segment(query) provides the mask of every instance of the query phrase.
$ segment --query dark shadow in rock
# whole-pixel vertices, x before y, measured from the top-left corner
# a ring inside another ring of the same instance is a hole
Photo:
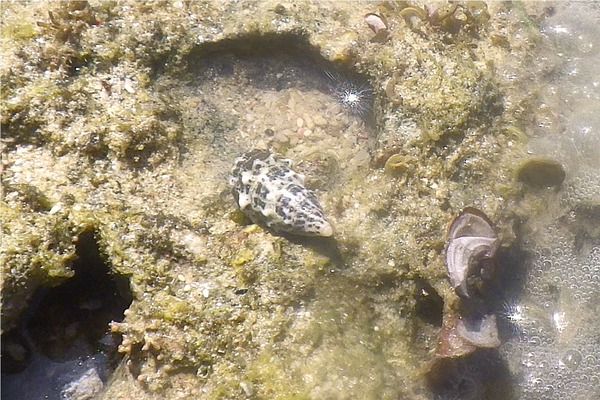
[[[318,48],[310,44],[306,35],[296,31],[296,33],[251,35],[202,44],[191,51],[186,58],[189,81],[195,82],[243,73],[248,85],[252,85],[262,90],[279,91],[293,87],[302,90],[315,89],[332,96],[350,113],[360,118],[370,130],[376,129],[376,120],[374,113],[375,94],[367,75],[357,72],[351,63],[335,63],[325,59]]]
[[[518,327],[511,320],[511,308],[523,297],[526,280],[526,277],[531,264],[530,254],[523,250],[518,242],[508,248],[502,249],[498,252],[498,262],[499,270],[494,284],[489,286],[489,306],[498,317],[498,327],[500,340],[504,343],[512,337],[518,332]]]
[[[345,264],[343,260],[342,254],[335,236],[329,237],[296,235],[288,233],[276,231],[263,224],[257,224],[263,229],[272,235],[278,237],[282,237],[292,243],[307,247],[320,254],[328,258],[336,269],[344,269]],[[242,213],[240,213],[240,217],[244,220],[240,223],[243,225],[250,225],[255,223]],[[222,194],[224,198],[230,195],[228,190]]]
[[[427,376],[427,382],[436,400],[449,399],[474,400],[511,400],[516,399],[507,363],[499,355],[496,349],[480,349],[467,356],[456,358],[440,358],[435,361]]]
[[[121,337],[112,337],[108,324],[112,321],[122,321],[124,311],[131,304],[132,296],[127,278],[111,274],[110,268],[101,258],[93,232],[89,231],[80,235],[77,245],[77,259],[72,265],[75,275],[56,287],[39,289],[34,295],[18,327],[2,335],[2,399],[57,399],[76,394],[80,391],[96,389],[100,390],[122,357],[116,353]]]
[[[415,310],[416,316],[422,321],[426,323],[440,328],[442,325],[444,303],[442,298],[432,286],[423,278],[418,278],[414,280],[416,285],[415,292],[415,299],[416,303]]]
[[[320,254],[328,258],[334,267],[338,269],[343,269],[345,265],[337,240],[333,237],[303,236],[288,234],[284,234],[274,233],[274,235],[283,237],[292,243],[307,247]]]

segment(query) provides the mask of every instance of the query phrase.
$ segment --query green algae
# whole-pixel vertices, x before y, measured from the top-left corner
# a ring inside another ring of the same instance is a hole
[[[300,386],[298,382],[290,378],[288,372],[290,367],[277,362],[279,358],[267,351],[257,357],[255,361],[248,367],[247,380],[253,384],[253,391],[259,391],[256,394],[257,398],[266,399],[272,398],[281,400],[296,399],[300,400],[305,399],[310,399],[311,397],[308,389]]]
[[[559,186],[563,183],[566,174],[563,166],[555,160],[545,157],[531,157],[531,158],[522,162],[518,167],[516,173],[516,179],[530,186],[539,188],[546,187],[554,187]]]
[[[17,40],[27,40],[32,38],[36,36],[37,34],[34,27],[31,23],[23,22],[18,22],[8,25],[3,25],[0,34],[5,37],[9,37],[13,38]]]
[[[37,212],[26,206],[12,204],[8,205],[5,199],[0,205],[2,213],[2,248],[0,254],[2,262],[3,330],[10,330],[17,322],[17,317],[26,309],[28,299],[39,286],[55,286],[74,275],[70,267],[75,258],[75,246],[78,236],[83,232],[93,229],[93,222],[86,213],[79,213],[64,209],[53,212]],[[39,197],[39,191],[35,191],[36,201]],[[19,192],[7,192],[8,196]]]
[[[394,96],[401,99],[402,109],[417,120],[425,139],[437,140],[446,135],[456,135],[471,127],[474,122],[479,124],[499,113],[499,95],[488,70],[481,71],[472,58],[464,56],[468,49],[442,50],[434,56],[430,53],[416,53],[414,62],[427,67],[417,69],[409,74],[401,75],[393,80],[394,90]]]

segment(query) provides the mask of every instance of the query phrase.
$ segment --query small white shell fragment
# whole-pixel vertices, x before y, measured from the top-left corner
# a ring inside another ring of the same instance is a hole
[[[62,209],[63,204],[60,201],[53,206],[52,207],[48,213],[51,215],[55,214],[61,211]]]
[[[134,88],[132,84],[133,82],[128,78],[126,78],[123,87],[127,92],[131,94],[135,93],[136,90]]]
[[[247,396],[252,396],[253,392],[252,387],[250,383],[246,381],[241,381],[240,384],[240,386],[246,395]]]
[[[387,26],[382,17],[374,13],[369,13],[364,16],[364,20],[375,34],[379,34],[380,32],[387,31]]]

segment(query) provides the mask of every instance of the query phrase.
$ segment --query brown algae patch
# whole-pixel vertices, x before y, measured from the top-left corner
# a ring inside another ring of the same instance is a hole
[[[55,29],[35,25],[40,18],[48,23],[46,9],[32,16],[16,2],[2,10],[24,16],[34,29],[34,36],[21,24],[10,28],[23,51],[3,40],[9,62],[2,67],[3,181],[7,194],[3,199],[4,257],[3,302],[14,301],[24,308],[29,294],[18,290],[20,275],[32,285],[55,284],[47,270],[61,271],[60,279],[67,277],[74,239],[83,229],[95,229],[101,253],[114,273],[129,277],[134,299],[123,323],[112,324],[112,331],[124,335],[121,350],[126,355],[104,397],[181,397],[350,398],[354,392],[364,398],[428,398],[420,372],[435,348],[436,328],[416,317],[416,295],[423,280],[453,308],[454,296],[444,276],[442,253],[446,225],[455,210],[474,204],[499,223],[499,235],[511,241],[511,219],[506,204],[513,194],[509,164],[522,145],[496,101],[500,95],[490,58],[500,63],[510,52],[493,46],[486,34],[453,36],[426,24],[420,34],[406,27],[398,9],[374,10],[373,3],[177,2],[153,6],[91,2],[92,21],[68,10],[59,15],[63,24],[77,24],[74,36],[55,37]],[[236,157],[253,147],[273,150],[294,161],[310,189],[315,191],[335,232],[334,240],[324,243],[276,236],[242,219],[227,186],[227,176]],[[349,70],[366,78],[375,94],[373,127],[345,110],[330,90],[326,68],[343,75]],[[284,42],[292,36],[304,43],[296,53],[272,46],[272,54],[239,53],[246,41],[273,46],[272,38]],[[386,13],[391,38],[377,44],[363,18],[367,12]],[[53,229],[61,234],[58,246],[35,247],[36,238],[49,236]],[[17,236],[27,220],[32,234]],[[219,51],[206,52],[207,44],[215,43]]]

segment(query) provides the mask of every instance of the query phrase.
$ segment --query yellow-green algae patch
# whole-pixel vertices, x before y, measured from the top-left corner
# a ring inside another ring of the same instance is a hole
[[[475,205],[495,220],[506,245],[512,241],[513,163],[522,150],[524,138],[515,135],[528,98],[497,77],[496,70],[530,49],[503,32],[517,30],[509,4],[490,7],[491,20],[471,33],[451,34],[429,23],[414,31],[406,26],[400,10],[369,2],[264,2],[90,2],[89,15],[60,4],[50,4],[54,22],[45,4],[29,9],[19,2],[3,2],[2,51],[2,129],[3,141],[2,268],[3,312],[14,303],[13,311],[3,315],[3,330],[15,324],[32,291],[40,285],[54,285],[67,278],[78,234],[93,229],[103,257],[114,273],[129,277],[134,299],[122,323],[111,324],[112,331],[123,335],[122,352],[127,356],[103,394],[104,398],[374,398],[428,398],[421,372],[435,350],[436,330],[415,316],[416,280],[426,280],[452,308],[456,299],[445,279],[442,256],[447,223],[460,208]],[[227,173],[238,151],[262,142],[276,109],[291,116],[273,135],[277,149],[300,162],[318,150],[342,144],[327,184],[317,186],[320,200],[335,229],[335,241],[327,244],[275,236],[259,227],[242,226],[226,184]],[[206,43],[259,38],[280,33],[299,35],[327,60],[368,75],[376,95],[376,128],[371,130],[348,116],[319,90],[262,91],[235,69],[230,78],[215,76],[215,91],[203,92],[190,71],[191,54]],[[385,13],[392,30],[389,42],[375,43],[362,17],[368,12]],[[505,91],[512,101],[503,108],[498,103]],[[328,124],[307,127],[321,116]],[[324,115],[310,114],[311,106]]]

